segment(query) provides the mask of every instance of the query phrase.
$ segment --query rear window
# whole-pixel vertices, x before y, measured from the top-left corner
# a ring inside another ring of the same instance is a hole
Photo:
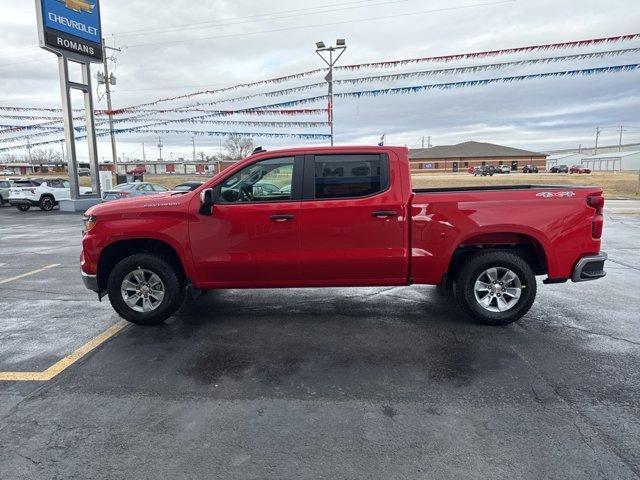
[[[385,156],[378,155],[317,155],[314,160],[315,180],[315,199],[323,199],[368,196],[385,190],[388,186],[388,163]]]

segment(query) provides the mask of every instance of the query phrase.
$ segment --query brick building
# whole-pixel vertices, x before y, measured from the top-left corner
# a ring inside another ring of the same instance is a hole
[[[512,171],[522,170],[523,166],[531,164],[536,166],[541,170],[545,170],[547,154],[509,147],[495,144],[469,141],[453,145],[445,145],[422,149],[410,149],[409,158],[412,172],[450,172],[465,171],[472,167],[484,165],[509,165]]]

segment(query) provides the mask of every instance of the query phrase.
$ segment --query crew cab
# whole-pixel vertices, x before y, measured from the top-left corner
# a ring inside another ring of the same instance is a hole
[[[106,294],[119,316],[138,324],[160,324],[179,308],[189,290],[252,288],[399,286],[415,284],[436,285],[443,294],[453,293],[463,312],[485,324],[504,325],[519,319],[530,309],[537,292],[536,275],[545,276],[544,284],[593,280],[603,277],[606,254],[600,251],[604,201],[601,188],[528,185],[412,189],[407,149],[398,147],[300,147],[269,152],[259,150],[191,191],[166,193],[92,206],[86,213],[80,262],[84,284],[101,298]]]
[[[70,184],[67,179],[57,178],[52,179],[24,180],[15,182],[9,192],[9,201],[10,205],[14,206],[19,210],[26,211],[33,207],[38,207],[44,211],[51,211],[57,205],[60,200],[70,198]],[[87,187],[80,187],[80,194],[84,194],[91,193],[91,188]]]

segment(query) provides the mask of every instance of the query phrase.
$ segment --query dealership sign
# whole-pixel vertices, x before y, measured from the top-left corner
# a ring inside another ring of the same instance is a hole
[[[40,46],[58,54],[90,61],[101,61],[103,56],[99,0],[36,0],[38,15],[38,25],[40,36]]]

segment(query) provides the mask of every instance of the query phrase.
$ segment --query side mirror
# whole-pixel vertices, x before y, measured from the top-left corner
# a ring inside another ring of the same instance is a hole
[[[200,194],[200,204],[199,214],[208,216],[212,216],[213,198],[213,190],[210,188],[203,190]]]

